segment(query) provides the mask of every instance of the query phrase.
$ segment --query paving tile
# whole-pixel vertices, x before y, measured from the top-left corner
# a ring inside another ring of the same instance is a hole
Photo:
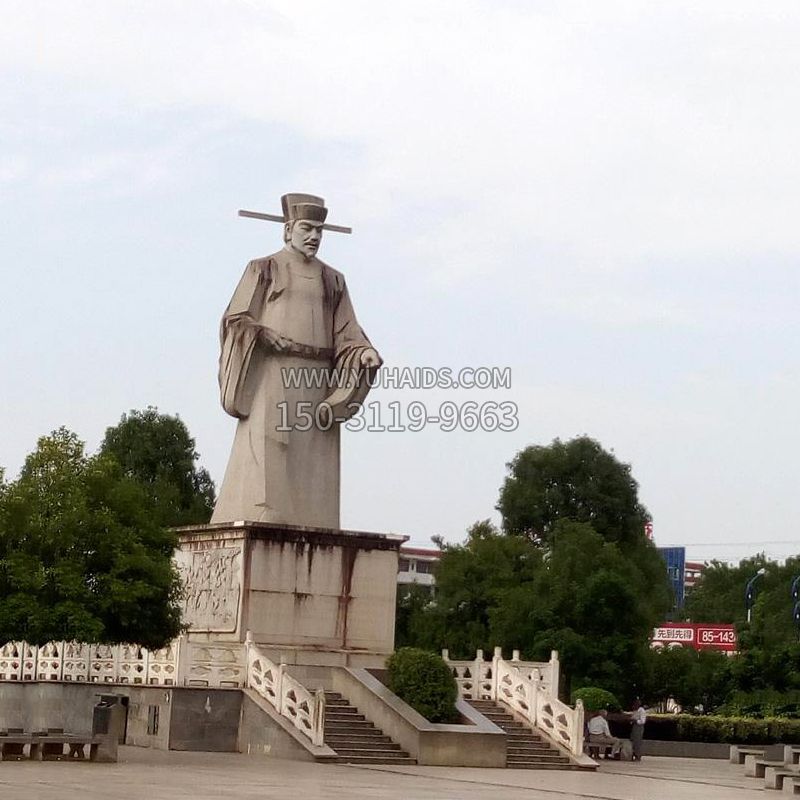
[[[743,777],[743,769],[717,760],[650,758],[640,763],[604,762],[596,773],[495,769],[463,769],[408,766],[362,766],[317,764],[216,753],[169,752],[121,747],[119,764],[103,764],[40,762],[0,762],[0,797],[4,800],[210,800],[410,800],[481,800],[496,796],[506,800],[757,800],[763,800],[763,782]]]

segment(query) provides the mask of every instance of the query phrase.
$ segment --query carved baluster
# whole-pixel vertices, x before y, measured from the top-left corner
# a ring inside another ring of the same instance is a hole
[[[558,650],[551,651],[550,666],[550,691],[549,693],[552,698],[557,699],[559,695],[560,669]]]
[[[498,678],[500,669],[500,665],[502,661],[502,647],[495,647],[494,650],[492,664],[492,676],[490,692],[490,699],[496,702],[498,695]]]
[[[585,714],[582,699],[577,699],[575,707],[575,714],[573,720],[573,734],[571,738],[572,748],[572,754],[579,755],[583,752],[584,742],[584,722]]]
[[[275,687],[278,713],[284,715],[287,708],[286,698],[284,698],[284,678],[285,664],[281,663],[275,672]],[[288,686],[288,681],[286,683]]]
[[[325,713],[326,707],[325,694],[323,688],[317,688],[315,696],[315,701],[313,707],[312,734],[312,743],[318,746],[322,746],[324,741],[324,729]]]

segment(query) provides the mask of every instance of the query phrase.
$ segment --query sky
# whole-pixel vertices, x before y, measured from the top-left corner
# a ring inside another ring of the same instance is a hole
[[[13,478],[38,438],[63,424],[79,433],[92,451],[125,410],[153,405],[184,419],[213,478],[221,482],[236,424],[219,406],[216,378],[219,318],[247,262],[281,247],[281,226],[237,217],[239,207],[276,214],[285,191],[325,196],[331,222],[354,227],[353,236],[326,233],[319,256],[345,274],[359,320],[390,367],[510,367],[511,388],[484,390],[374,390],[370,397],[382,411],[419,400],[433,416],[443,402],[515,402],[520,423],[515,431],[344,432],[342,444],[342,526],[405,535],[424,547],[436,533],[457,542],[474,521],[492,517],[509,460],[525,446],[589,434],[631,466],[659,545],[687,545],[689,558],[734,560],[762,550],[775,559],[800,551],[797,508],[800,388],[800,80],[800,7],[794,2],[570,2],[503,0],[384,3],[247,0],[0,0],[0,463]]]

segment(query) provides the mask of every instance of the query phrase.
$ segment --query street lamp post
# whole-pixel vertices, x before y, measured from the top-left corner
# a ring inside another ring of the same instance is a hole
[[[745,590],[745,604],[747,612],[747,619],[748,625],[751,621],[752,608],[755,600],[755,581],[766,573],[766,569],[763,567],[758,570],[756,574],[750,578],[747,582]]]

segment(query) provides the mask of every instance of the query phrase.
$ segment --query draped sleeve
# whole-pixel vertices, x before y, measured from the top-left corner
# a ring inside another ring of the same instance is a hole
[[[252,399],[246,390],[246,381],[250,365],[259,337],[257,322],[266,294],[270,278],[270,259],[256,259],[248,264],[230,302],[223,315],[220,328],[220,340],[221,350],[219,366],[219,379],[221,403],[226,412],[235,418],[245,418],[249,415]]]

